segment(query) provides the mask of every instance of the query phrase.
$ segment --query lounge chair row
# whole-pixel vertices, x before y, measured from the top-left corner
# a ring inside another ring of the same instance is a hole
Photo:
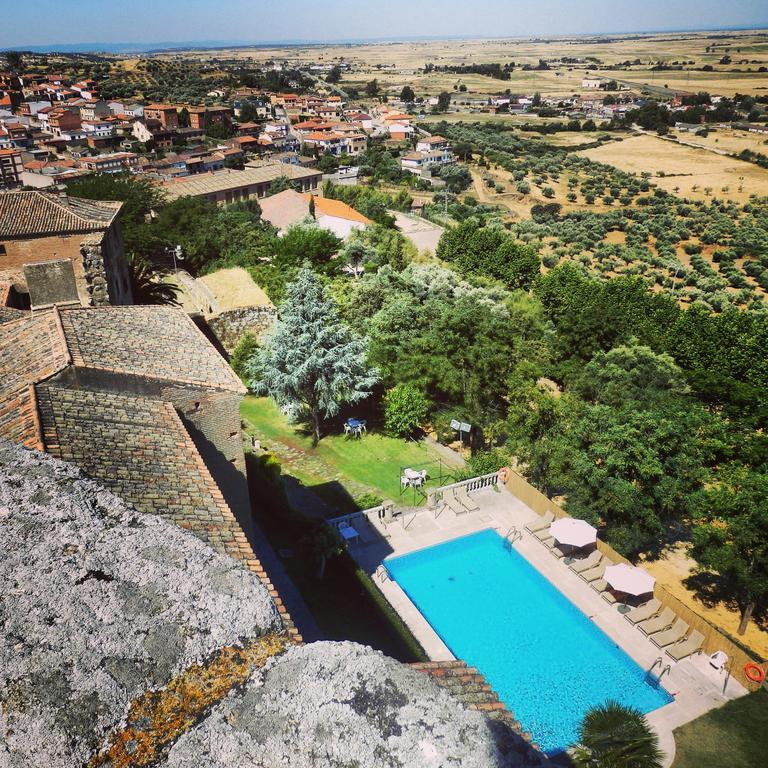
[[[667,654],[677,661],[701,651],[704,641],[704,637],[697,629],[689,632],[690,626],[668,607],[662,608],[661,601],[653,599],[625,614],[625,618],[631,623],[636,625],[644,634],[648,635],[652,642],[660,648],[664,648]]]
[[[640,629],[656,645],[677,661],[701,651],[704,641],[703,635],[695,629],[689,632],[690,626],[668,607],[662,608],[660,600],[652,599],[625,614],[625,618]],[[587,556],[570,563],[571,570],[598,592],[610,604],[616,603],[617,599],[604,577],[606,567],[613,565],[612,561],[597,549]],[[565,555],[549,532],[549,527],[555,517],[550,511],[524,527],[552,553],[561,560]]]
[[[451,489],[447,489],[442,492],[442,501],[444,505],[457,516],[469,512],[478,510],[479,506],[469,495],[464,485]]]

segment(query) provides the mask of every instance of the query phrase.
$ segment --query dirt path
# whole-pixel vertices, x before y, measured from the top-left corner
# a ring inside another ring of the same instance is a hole
[[[768,658],[768,631],[759,627],[755,620],[751,621],[744,635],[740,636],[737,633],[740,617],[735,607],[720,603],[708,605],[701,601],[692,590],[688,589],[684,583],[694,570],[695,562],[688,556],[685,545],[681,544],[666,551],[661,559],[643,564],[644,568],[677,597],[702,616],[757,652],[763,658]]]
[[[426,220],[396,211],[389,211],[395,218],[397,227],[406,238],[420,251],[427,250],[434,256],[440,238],[445,230],[440,226]]]

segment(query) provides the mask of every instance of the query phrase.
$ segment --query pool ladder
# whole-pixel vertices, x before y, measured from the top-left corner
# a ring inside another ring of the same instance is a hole
[[[657,665],[661,668],[660,673],[656,676],[656,680],[657,684],[660,682],[664,674],[669,674],[671,671],[671,665],[667,664],[662,668],[664,660],[662,656],[658,656],[650,668],[647,673],[649,677],[653,678],[654,676],[653,672]]]
[[[510,550],[515,543],[523,538],[521,531],[515,526],[511,526],[504,536],[505,540],[505,546]]]
[[[390,579],[389,573],[383,564],[379,565],[375,572],[375,574],[378,578],[381,584]]]

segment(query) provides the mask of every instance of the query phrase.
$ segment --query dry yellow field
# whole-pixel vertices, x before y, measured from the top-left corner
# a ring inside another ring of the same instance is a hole
[[[732,130],[728,128],[717,128],[706,137],[697,136],[687,132],[671,130],[670,135],[674,136],[681,142],[692,146],[703,147],[713,150],[724,151],[731,154],[738,153],[745,149],[768,154],[768,135],[745,131]]]
[[[616,166],[622,170],[634,173],[649,172],[654,176],[653,182],[665,190],[695,199],[707,198],[706,188],[711,188],[711,195],[743,202],[747,200],[751,194],[768,195],[768,171],[756,165],[714,153],[708,150],[690,147],[649,135],[637,135],[616,143],[611,143],[581,152],[582,155],[596,161]],[[660,171],[664,173],[663,177],[656,176]]]
[[[768,92],[768,76],[757,72],[758,66],[768,66],[768,33],[758,30],[715,33],[667,33],[588,37],[554,37],[546,41],[517,38],[478,40],[432,40],[403,42],[292,46],[173,52],[159,56],[201,59],[216,57],[262,64],[273,59],[294,64],[349,62],[351,69],[341,84],[356,85],[376,77],[385,89],[394,93],[409,83],[419,95],[432,95],[464,83],[469,93],[484,94],[510,89],[514,92],[539,91],[543,94],[563,96],[582,92],[581,79],[588,73],[626,81],[634,87],[662,88],[666,85],[684,91],[706,90],[725,95]],[[562,57],[582,60],[577,63],[557,64],[551,70],[523,72],[519,65],[508,82],[475,75],[462,76],[444,73],[425,74],[418,72],[428,61],[438,66],[497,62],[536,65],[540,59],[554,60]],[[650,62],[694,61],[696,69],[708,63],[715,68],[714,72],[686,71],[650,71]],[[640,64],[621,71],[607,70],[608,66],[640,59]],[[733,58],[732,65],[719,65],[720,58],[727,52]],[[734,72],[738,68],[753,72]],[[586,62],[587,56],[598,61]]]

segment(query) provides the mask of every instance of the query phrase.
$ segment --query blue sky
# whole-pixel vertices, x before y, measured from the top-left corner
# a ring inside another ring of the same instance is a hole
[[[86,42],[142,42],[208,40],[241,40],[251,42],[287,40],[327,40],[421,36],[515,36],[747,26],[768,26],[768,2],[764,0],[529,0],[27,0],[23,2],[1,0],[0,47]]]

